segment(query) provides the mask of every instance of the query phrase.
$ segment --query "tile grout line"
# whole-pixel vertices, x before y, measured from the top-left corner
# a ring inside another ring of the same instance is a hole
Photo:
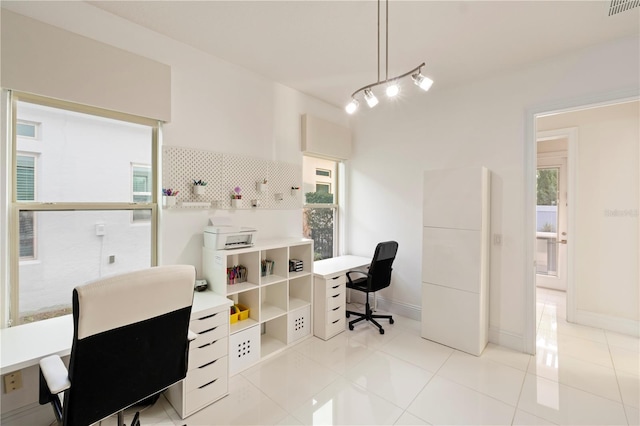
[[[606,329],[604,332],[607,343],[607,347],[609,355],[611,359],[612,364],[617,385],[623,412],[628,425],[631,425],[625,406],[624,398],[623,397],[619,379],[618,374],[618,370],[614,361],[613,356],[611,352],[611,346],[608,335]]]

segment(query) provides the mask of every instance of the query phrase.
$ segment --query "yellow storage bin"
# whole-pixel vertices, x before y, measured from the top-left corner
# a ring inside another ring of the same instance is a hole
[[[239,316],[238,320],[245,320],[249,318],[249,314],[250,310],[249,308],[241,304],[237,304],[236,306],[235,304],[236,310]]]
[[[236,306],[232,306],[231,308],[230,306],[230,324],[236,323],[238,321],[239,317],[239,311]]]

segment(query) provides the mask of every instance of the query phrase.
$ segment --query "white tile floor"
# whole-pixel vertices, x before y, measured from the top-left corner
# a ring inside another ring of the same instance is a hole
[[[590,424],[638,425],[640,421],[640,341],[636,338],[567,323],[565,319],[564,293],[539,289],[537,308],[538,322],[537,355],[533,357],[490,344],[481,357],[475,357],[420,338],[420,322],[397,316],[394,326],[384,324],[386,333],[382,336],[370,325],[362,324],[327,341],[311,338],[231,378],[229,396],[184,420],[180,419],[164,398],[141,414],[143,425],[233,425],[382,424],[393,425],[456,424],[527,425],[558,424],[567,425]]]

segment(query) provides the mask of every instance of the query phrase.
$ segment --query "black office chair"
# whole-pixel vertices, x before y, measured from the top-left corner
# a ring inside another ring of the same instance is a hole
[[[373,258],[369,267],[368,272],[358,271],[350,271],[346,273],[348,281],[347,288],[364,292],[366,293],[366,298],[365,313],[356,312],[347,310],[346,317],[349,318],[351,314],[360,317],[349,322],[349,329],[354,330],[354,324],[364,320],[368,321],[374,324],[378,327],[380,334],[384,334],[384,328],[374,319],[388,319],[390,324],[395,323],[391,315],[378,315],[374,314],[370,307],[369,300],[369,293],[378,291],[389,286],[390,284],[392,269],[392,264],[395,258],[398,247],[398,243],[394,241],[380,242],[376,248]],[[351,274],[361,274],[366,276],[352,280]]]
[[[193,298],[195,271],[193,266],[177,265],[156,267],[100,279],[74,288],[72,297],[74,332],[68,372],[59,355],[50,356],[40,360],[40,405],[52,403],[57,421],[65,425],[89,425],[117,413],[118,425],[123,425],[124,409],[150,397],[185,378],[187,370],[189,339],[196,336],[188,330]],[[131,425],[139,424],[137,412]]]

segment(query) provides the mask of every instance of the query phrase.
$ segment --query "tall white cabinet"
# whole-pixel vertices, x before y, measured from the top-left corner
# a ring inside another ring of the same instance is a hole
[[[311,310],[313,291],[313,241],[306,239],[286,239],[282,240],[263,241],[253,247],[230,250],[216,250],[203,247],[203,274],[214,292],[230,299],[234,305],[239,305],[248,309],[247,318],[230,323],[229,332],[229,375],[236,374],[270,355],[305,337],[311,336],[312,327]],[[247,273],[235,283],[229,283],[227,269],[242,265]],[[289,271],[289,260],[302,261],[302,268],[297,271]],[[263,275],[262,270],[265,263],[271,265]]]
[[[481,354],[488,341],[489,304],[490,194],[490,172],[484,167],[426,171],[424,175],[422,281],[422,337],[477,356]]]

